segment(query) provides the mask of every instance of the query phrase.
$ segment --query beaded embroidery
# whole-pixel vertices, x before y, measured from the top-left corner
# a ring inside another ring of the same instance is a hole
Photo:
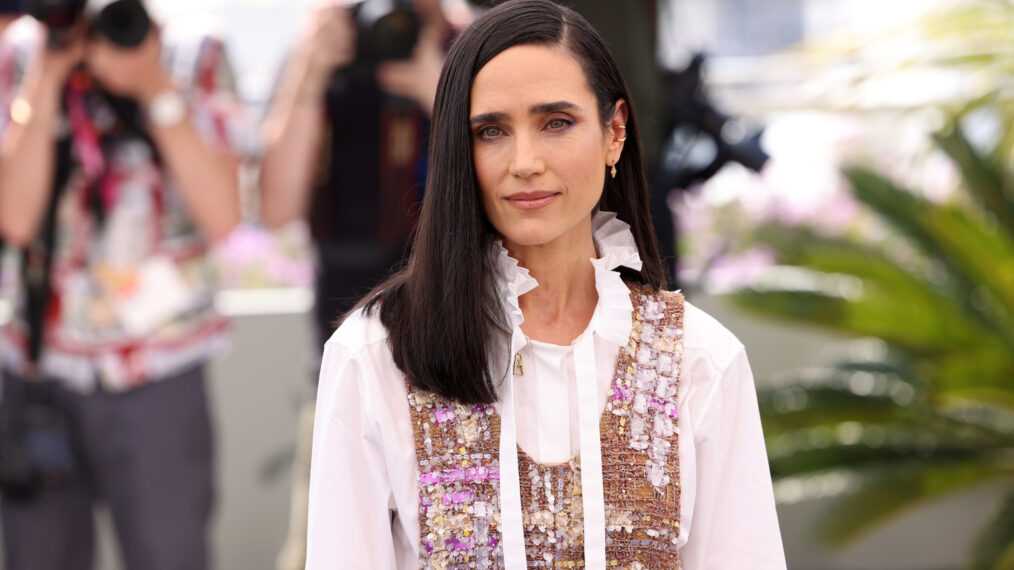
[[[611,567],[634,569],[680,568],[677,546],[680,524],[677,402],[683,330],[683,298],[679,293],[659,292],[632,285],[633,327],[628,345],[621,350],[609,397],[600,424],[607,532],[607,564]],[[408,385],[419,472],[421,553],[420,568],[501,568],[498,449],[500,421],[492,405],[465,406]],[[583,568],[583,512],[579,456],[560,464],[538,464],[519,448],[519,466],[526,551],[529,568]]]

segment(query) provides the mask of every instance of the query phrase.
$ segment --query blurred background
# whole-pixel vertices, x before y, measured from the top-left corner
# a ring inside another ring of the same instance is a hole
[[[789,569],[1014,569],[1014,135],[1014,3],[1007,0],[588,0],[572,4],[589,16],[614,47],[649,123],[658,221],[672,247],[676,282],[693,302],[714,315],[744,341],[756,375]],[[215,567],[225,570],[272,568],[285,534],[299,409],[317,358],[311,321],[313,265],[307,229],[301,222],[270,232],[257,223],[255,191],[248,183],[244,203],[247,220],[220,249],[224,287],[217,304],[234,322],[233,350],[213,364],[211,384],[217,435],[219,501],[214,530]],[[206,18],[219,25],[252,117],[261,119],[284,59],[313,2],[303,0],[148,0],[157,18]],[[99,568],[119,568],[107,531]],[[593,17],[618,9],[630,15],[606,25]]]

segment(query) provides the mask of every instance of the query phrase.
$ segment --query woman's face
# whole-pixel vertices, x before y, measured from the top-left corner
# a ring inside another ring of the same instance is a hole
[[[470,113],[474,164],[486,214],[494,227],[505,240],[507,247],[548,245],[558,240],[591,239],[591,214],[602,193],[607,166],[618,160],[623,144],[616,140],[625,136],[617,126],[626,123],[626,106],[621,101],[609,125],[604,127],[597,111],[597,101],[577,60],[562,48],[553,46],[521,45],[506,49],[488,62],[477,74],[472,84]]]

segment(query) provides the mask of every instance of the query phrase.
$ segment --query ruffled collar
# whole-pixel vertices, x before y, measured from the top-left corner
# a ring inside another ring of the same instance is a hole
[[[635,240],[628,224],[619,219],[615,213],[600,211],[593,216],[592,224],[593,238],[599,257],[589,259],[594,268],[595,284],[598,295],[598,302],[588,328],[583,334],[593,333],[622,347],[628,342],[632,327],[631,316],[633,308],[628,289],[617,270],[621,266],[640,271],[642,264]],[[498,288],[504,300],[504,308],[512,328],[512,353],[518,350],[528,342],[519,329],[525,320],[519,304],[519,297],[538,287],[538,282],[517,260],[511,257],[500,241],[496,244]]]

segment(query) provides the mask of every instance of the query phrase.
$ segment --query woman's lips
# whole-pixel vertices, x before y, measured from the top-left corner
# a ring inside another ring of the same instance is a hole
[[[533,210],[541,208],[553,202],[559,195],[557,192],[537,191],[535,192],[524,192],[516,193],[506,197],[507,201],[516,208],[524,210]]]

